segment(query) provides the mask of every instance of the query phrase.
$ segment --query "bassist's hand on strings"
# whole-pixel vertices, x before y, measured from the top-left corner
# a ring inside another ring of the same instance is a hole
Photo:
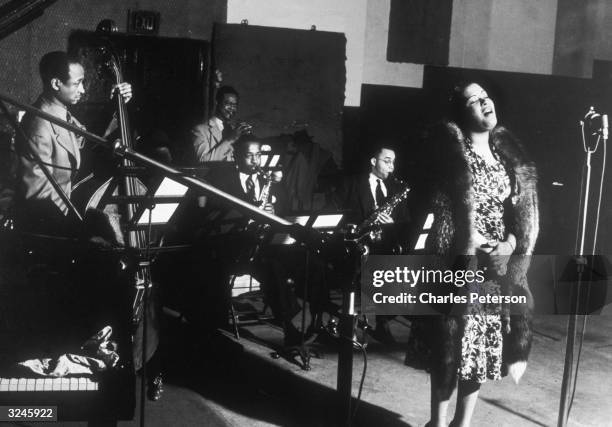
[[[124,104],[128,102],[132,99],[132,88],[131,84],[126,82],[121,82],[123,83],[113,85],[110,96],[111,100],[115,95],[115,93],[120,93],[122,97]],[[118,124],[117,113],[115,112],[105,131],[103,135],[105,139],[118,128]]]
[[[126,82],[123,82],[118,85],[114,85],[111,91],[110,99],[111,98],[112,99],[117,91],[120,93],[125,103],[129,102],[132,98],[132,88],[131,84]]]

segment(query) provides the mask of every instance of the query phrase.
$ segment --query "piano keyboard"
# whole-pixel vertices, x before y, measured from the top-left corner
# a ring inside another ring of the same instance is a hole
[[[36,392],[59,391],[94,391],[98,390],[98,383],[88,378],[80,378],[0,378],[0,392]]]

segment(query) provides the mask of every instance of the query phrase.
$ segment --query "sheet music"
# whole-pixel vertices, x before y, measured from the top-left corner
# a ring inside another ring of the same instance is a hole
[[[150,212],[151,214],[151,224],[163,224],[168,223],[180,203],[158,203],[153,207],[152,211],[147,207],[136,223],[140,225],[145,225],[149,223]],[[165,177],[156,191],[153,197],[183,197],[189,188],[169,178]]]

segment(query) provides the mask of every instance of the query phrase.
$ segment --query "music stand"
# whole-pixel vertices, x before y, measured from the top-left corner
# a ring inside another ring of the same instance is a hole
[[[150,269],[151,263],[151,233],[152,227],[164,227],[172,218],[189,188],[165,176],[157,186],[149,186],[144,195],[123,196],[115,194],[120,182],[124,178],[119,174],[112,179],[100,201],[100,209],[109,204],[126,205],[136,205],[131,219],[125,228],[126,232],[142,232],[146,229],[146,236],[143,247],[135,248],[140,251],[139,273],[136,288],[136,293],[133,304],[133,317],[136,330],[134,334],[138,335],[138,319],[142,318],[142,338],[141,361],[142,377],[141,375],[140,399],[141,417],[143,417],[145,407],[147,374],[146,369],[147,358],[148,334],[149,327],[148,322],[149,304],[153,286]],[[139,175],[141,172],[134,168],[123,168],[124,175]]]
[[[305,249],[305,272],[302,296],[304,307],[302,311],[301,322],[301,339],[300,344],[287,347],[280,352],[271,353],[273,358],[278,358],[281,354],[286,358],[295,360],[298,356],[301,361],[301,368],[304,370],[310,370],[310,357],[319,357],[318,353],[308,346],[318,336],[315,334],[307,340],[306,337],[306,312],[305,307],[308,299],[310,257],[310,249],[304,245],[301,246]],[[344,215],[341,213],[332,213],[324,214],[318,213],[319,214],[293,216],[285,218],[292,223],[301,225],[308,229],[314,229],[326,233],[330,233],[334,231],[341,222]],[[283,231],[275,233],[270,241],[270,245],[293,245],[297,241],[288,233]]]

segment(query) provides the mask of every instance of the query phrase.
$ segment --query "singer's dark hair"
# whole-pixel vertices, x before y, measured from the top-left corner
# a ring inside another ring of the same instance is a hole
[[[466,107],[466,100],[464,94],[465,89],[472,84],[477,82],[462,80],[454,85],[449,95],[449,109],[448,114],[450,120],[456,122],[461,128],[465,127],[467,110]]]

